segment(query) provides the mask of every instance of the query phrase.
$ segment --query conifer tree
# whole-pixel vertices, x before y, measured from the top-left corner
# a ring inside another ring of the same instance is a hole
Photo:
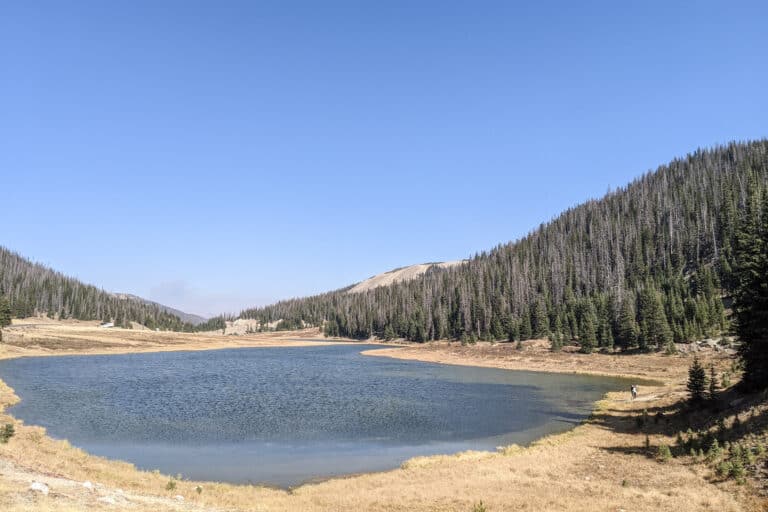
[[[579,341],[581,346],[580,351],[584,353],[591,353],[595,348],[597,336],[596,333],[596,316],[590,301],[587,303],[582,314],[580,329],[581,336]]]
[[[710,367],[710,374],[709,381],[708,396],[711,401],[715,400],[717,396],[717,392],[719,388],[719,384],[713,363]]]
[[[531,319],[532,337],[538,338],[544,336],[550,329],[546,308],[542,300],[538,300],[534,302],[531,314]]]
[[[549,336],[550,342],[550,350],[554,352],[559,352],[562,348],[562,343],[561,336],[559,332],[555,332]]]
[[[618,345],[624,350],[634,347],[637,343],[638,339],[638,334],[639,328],[636,319],[635,311],[633,303],[630,298],[622,303],[619,322]]]
[[[8,300],[5,296],[0,296],[0,328],[5,327],[11,324],[11,308],[10,304]]]
[[[532,335],[532,328],[530,320],[530,316],[526,307],[526,309],[521,316],[519,327],[519,334],[518,341],[522,341],[530,339]]]
[[[667,342],[671,340],[671,331],[664,310],[660,294],[650,285],[644,288],[640,295],[640,302],[639,315],[642,319],[641,328],[641,336],[646,348],[651,348],[659,349],[666,346]]]
[[[744,378],[742,382],[745,388],[751,390],[768,388],[768,190],[762,194],[762,206],[758,201],[756,187],[753,183],[736,239],[736,268],[734,274],[736,285],[734,296],[734,311],[736,318],[736,331],[742,343],[740,350],[740,354],[744,362]]]
[[[692,365],[689,369],[689,376],[687,384],[687,388],[692,402],[699,402],[704,399],[707,382],[706,372],[696,355]]]

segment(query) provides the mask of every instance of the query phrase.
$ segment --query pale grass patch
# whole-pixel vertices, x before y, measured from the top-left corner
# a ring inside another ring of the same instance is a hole
[[[460,461],[477,460],[493,457],[497,454],[492,452],[469,450],[447,455],[420,456],[411,458],[402,463],[401,468],[406,469],[422,468],[454,462]]]
[[[523,452],[524,448],[516,444],[511,444],[509,445],[497,447],[497,453],[504,456],[508,456],[517,455]]]

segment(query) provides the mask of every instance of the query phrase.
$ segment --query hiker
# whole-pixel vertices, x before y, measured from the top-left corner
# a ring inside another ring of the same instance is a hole
[[[636,399],[638,394],[637,387],[636,385],[631,385],[631,392],[632,400]]]

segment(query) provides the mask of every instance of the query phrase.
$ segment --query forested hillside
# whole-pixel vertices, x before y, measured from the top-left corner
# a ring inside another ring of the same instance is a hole
[[[85,284],[42,265],[34,263],[5,248],[0,247],[0,296],[9,301],[12,317],[24,317],[41,314],[63,319],[71,318],[83,320],[93,320],[114,321],[116,325],[128,327],[133,320],[150,328],[158,328],[172,330],[194,330],[193,326],[182,321],[178,316],[168,313],[163,306],[150,303],[141,299],[130,298],[109,293],[94,286]]]
[[[403,337],[415,341],[448,338],[471,340],[524,339],[535,336],[551,336],[554,348],[569,340],[579,340],[585,352],[597,347],[662,348],[673,340],[679,342],[721,333],[727,326],[725,308],[734,285],[734,245],[741,212],[750,194],[756,198],[768,184],[768,140],[700,150],[643,175],[627,186],[573,208],[519,240],[475,256],[467,264],[448,269],[433,269],[417,279],[356,294],[336,292],[280,302],[271,306],[243,311],[241,316],[266,322],[282,319],[288,324],[323,325],[326,334],[363,338],[373,335],[385,338]]]

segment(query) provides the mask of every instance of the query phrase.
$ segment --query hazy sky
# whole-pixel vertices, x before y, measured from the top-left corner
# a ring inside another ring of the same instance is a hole
[[[603,193],[664,162],[702,146],[768,136],[768,2],[544,2],[352,1],[266,2],[133,1],[2,2],[0,12],[0,243],[30,258],[109,290],[133,293],[195,313],[210,314],[341,287],[395,267],[421,262],[459,259],[520,236],[566,208]]]

